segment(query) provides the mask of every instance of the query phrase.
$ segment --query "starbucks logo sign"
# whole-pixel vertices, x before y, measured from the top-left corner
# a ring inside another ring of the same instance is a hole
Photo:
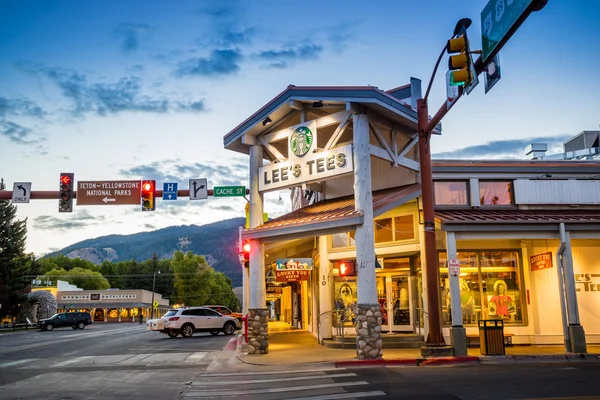
[[[302,156],[306,154],[312,146],[313,140],[313,134],[309,128],[305,126],[301,126],[294,131],[291,136],[290,143],[290,147],[292,152],[297,156]]]

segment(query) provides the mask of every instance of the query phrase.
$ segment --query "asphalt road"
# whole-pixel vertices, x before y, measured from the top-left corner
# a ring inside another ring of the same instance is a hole
[[[134,323],[118,324],[96,324],[81,330],[63,328],[48,332],[33,330],[10,333],[0,333],[0,399],[113,399],[122,397],[152,399],[178,399],[188,382],[204,370],[220,353],[232,336],[213,336],[207,333],[197,333],[190,338],[171,338],[157,332],[146,331],[144,325]]]
[[[438,400],[454,399],[583,400],[600,399],[600,363],[578,362],[490,365],[470,365],[403,367],[336,368],[325,364],[287,366],[279,368],[245,365],[243,370],[226,367],[236,357],[233,351],[222,351],[232,336],[197,334],[187,339],[180,338],[172,339],[159,333],[146,331],[144,326],[136,324],[96,324],[81,331],[63,329],[47,332],[32,331],[0,334],[0,400],[31,399],[81,400],[136,399],[244,399],[277,400],[282,399],[311,400],[360,399]]]

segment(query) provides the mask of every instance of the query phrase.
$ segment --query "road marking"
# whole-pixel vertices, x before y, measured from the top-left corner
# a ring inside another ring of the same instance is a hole
[[[315,372],[338,371],[346,370],[343,368],[325,368],[321,369],[310,369],[304,370],[282,371],[277,371],[255,372],[251,372],[229,373],[218,373],[202,374],[201,377],[219,377],[242,376],[267,375],[280,374],[278,375],[287,374],[310,373]]]
[[[308,385],[276,388],[254,389],[242,389],[226,391],[213,390],[191,391],[184,394],[183,397],[204,397],[227,396],[237,396],[253,394],[280,393],[284,392],[303,391],[327,388],[337,388],[347,386],[368,385],[368,382],[364,381],[355,381],[357,382],[333,383],[314,385]]]
[[[79,356],[81,357],[77,357],[70,360],[65,361],[55,364],[51,365],[51,367],[61,367],[76,363],[93,357],[91,356]]]
[[[234,383],[237,385],[245,384],[262,383],[267,383],[280,382],[283,380],[280,378],[276,378],[274,379],[251,380],[241,381],[222,381],[224,380],[218,381],[196,382],[191,383],[194,386],[207,386],[230,385]],[[353,373],[345,373],[343,374],[321,375],[314,375],[298,377],[289,377],[285,378],[285,382],[294,381],[323,379],[336,378],[357,376]]]
[[[37,359],[20,359],[22,360],[18,360],[10,362],[2,363],[0,364],[0,368],[5,367],[13,366],[26,363],[32,361],[36,360]]]
[[[354,398],[362,397],[379,396],[386,396],[387,393],[380,391],[373,391],[369,392],[344,393],[337,394],[322,395],[306,397],[287,399],[290,400],[332,400]]]

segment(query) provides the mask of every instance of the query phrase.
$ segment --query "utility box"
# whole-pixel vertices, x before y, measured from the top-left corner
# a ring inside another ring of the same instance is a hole
[[[481,355],[489,355],[493,356],[498,355],[505,355],[504,334],[504,320],[479,320],[478,323],[479,329],[480,349]]]

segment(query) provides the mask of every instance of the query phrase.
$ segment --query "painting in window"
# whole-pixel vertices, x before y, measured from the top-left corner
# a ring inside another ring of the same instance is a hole
[[[511,183],[510,181],[479,181],[480,200],[482,205],[512,205]]]
[[[436,205],[450,205],[455,206],[464,205],[468,205],[467,181],[436,181],[434,184],[434,196]]]

